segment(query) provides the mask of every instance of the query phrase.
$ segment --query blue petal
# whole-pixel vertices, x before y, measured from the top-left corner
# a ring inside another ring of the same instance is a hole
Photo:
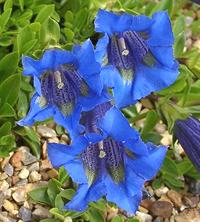
[[[64,164],[64,167],[67,171],[70,176],[74,182],[79,183],[77,184],[87,183],[87,179],[84,168],[83,164],[81,160],[77,158],[75,159],[74,157],[74,159]]]
[[[106,66],[102,68],[101,75],[101,79],[103,83],[106,87],[113,88],[115,104],[116,104],[116,107],[121,108],[128,106],[137,102],[133,99],[132,92],[132,81],[127,81],[122,78],[118,70],[112,66]]]
[[[35,74],[34,77],[34,86],[37,93],[41,96],[42,95],[41,88],[41,83],[39,79]]]
[[[33,75],[39,76],[40,76],[40,75],[42,71],[41,67],[40,66],[40,61],[38,60],[33,59],[30,57],[26,56],[22,56],[23,73],[24,75],[28,75],[35,76]]]
[[[21,126],[32,125],[37,121],[42,121],[51,117],[54,115],[54,109],[51,107],[50,106],[40,107],[38,102],[39,96],[36,92],[31,99],[30,109],[26,117],[16,123]]]
[[[112,181],[112,179],[108,176],[105,181],[107,193],[106,198],[107,200],[112,202],[116,204],[119,207],[125,210],[130,213],[135,213],[139,206],[142,196],[142,193],[139,189],[135,196],[129,196],[128,194],[122,185],[116,184]]]
[[[129,139],[133,139],[133,140],[137,141],[139,137],[139,133],[131,127],[129,123],[122,113],[116,107],[112,107],[111,109],[107,111],[105,115],[99,122],[99,127],[109,135],[115,139],[119,141],[125,141]]]
[[[140,155],[145,155],[145,156],[149,154],[148,148],[146,144],[142,141],[140,137],[138,137],[137,141],[135,138],[126,140],[124,144],[127,148],[135,154]]]
[[[78,138],[70,145],[71,146],[62,144],[50,143],[48,145],[48,156],[53,166],[57,168],[61,166],[74,159],[76,155],[77,155],[84,151],[88,145],[88,141],[82,136]]]
[[[97,62],[102,63],[104,57],[107,53],[107,47],[109,42],[109,38],[107,34],[105,33],[103,37],[99,39],[96,45],[95,53],[95,57]]]
[[[170,69],[166,67],[159,65],[159,64],[152,67],[145,66],[141,64],[138,68],[136,72],[135,77],[133,82],[133,86],[132,90],[133,98],[134,100],[138,100],[148,95],[152,92],[158,91],[163,89],[167,87],[173,83],[176,79],[179,73],[177,63],[174,63],[173,69]]]
[[[97,181],[89,187],[87,186],[89,185],[85,184],[80,185],[78,189],[76,194],[70,202],[65,205],[65,209],[67,209],[77,211],[84,211],[87,207],[89,202],[96,201],[102,197],[105,193],[105,188],[103,183],[101,182],[103,181]]]
[[[172,68],[174,65],[175,61],[173,53],[173,48],[171,46],[169,47],[150,46],[150,50],[151,52],[154,56],[161,64],[170,68]]]
[[[103,90],[101,95],[98,95],[92,92],[90,92],[88,96],[84,97],[80,97],[79,100],[79,104],[81,104],[83,112],[84,111],[88,111],[94,108],[95,106],[111,100],[111,98],[109,94],[108,95],[107,90],[103,89],[105,90]]]
[[[153,20],[154,22],[149,32],[149,38],[147,41],[148,45],[151,46],[172,46],[174,42],[174,38],[173,36],[172,29],[169,17],[167,12],[166,11],[164,12],[158,12],[153,15]]]
[[[88,84],[92,90],[98,94],[100,94],[102,90],[103,87],[101,82],[100,79],[100,64],[96,61],[95,56],[94,49],[92,44],[90,40],[86,40],[80,47],[76,47],[74,50],[74,52],[79,63],[78,70],[80,74]],[[95,81],[95,85],[94,83]]]
[[[54,168],[56,168],[60,167],[69,161],[75,157],[69,152],[71,149],[71,147],[67,145],[60,144],[54,143],[48,143],[48,157],[52,164]]]
[[[150,143],[147,143],[148,148],[149,152],[149,155],[145,156],[137,156],[133,159],[129,158],[130,163],[129,165],[135,173],[146,180],[151,180],[156,174],[160,168],[165,157],[165,156],[167,149],[166,147],[162,146],[157,147],[154,145]]]
[[[109,34],[107,35],[111,35],[117,32],[123,32],[129,30],[139,31],[143,31],[149,27],[151,25],[152,21],[146,16],[142,15],[138,16],[134,16],[126,13],[122,13],[121,15],[117,15],[111,12],[110,12],[103,10],[100,9],[97,14],[95,21],[95,31],[98,32],[103,32]]]
[[[47,70],[54,70],[59,66],[65,64],[72,63],[76,63],[76,60],[74,56],[71,52],[65,50],[57,49],[49,49],[48,51],[47,49],[40,60],[35,60],[29,57],[25,56],[22,59],[23,67],[24,69],[23,74],[26,75],[30,75],[34,76],[35,75],[39,77],[39,76]]]
[[[60,110],[56,107],[54,108],[55,110],[54,119],[57,124],[61,125],[69,132],[71,139],[72,139],[76,138],[79,134],[83,132],[84,129],[83,128],[79,123],[80,118],[81,114],[81,110],[82,110],[81,106],[77,105],[74,109],[71,115],[66,115],[66,116],[62,114]]]

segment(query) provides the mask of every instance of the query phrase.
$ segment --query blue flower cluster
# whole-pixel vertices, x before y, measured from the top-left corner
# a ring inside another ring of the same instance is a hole
[[[145,182],[152,179],[158,171],[165,156],[167,148],[142,141],[138,132],[130,126],[120,109],[133,104],[151,93],[167,87],[175,81],[178,75],[178,65],[173,56],[173,45],[174,41],[170,21],[166,12],[157,12],[150,18],[143,15],[135,16],[124,13],[118,15],[104,10],[99,10],[95,22],[95,32],[102,32],[103,36],[98,42],[95,49],[89,39],[81,45],[74,46],[72,51],[57,49],[51,49],[46,51],[39,61],[26,56],[22,60],[24,70],[23,75],[32,75],[36,91],[32,98],[29,112],[26,117],[18,122],[19,125],[32,125],[37,121],[41,121],[53,116],[56,123],[62,125],[70,134],[72,141],[72,145],[65,145],[52,143],[48,145],[48,156],[54,167],[64,166],[71,177],[79,186],[76,195],[65,205],[66,209],[81,211],[85,210],[91,201],[96,201],[103,196],[121,208],[131,213],[135,213],[142,198],[142,192]]]

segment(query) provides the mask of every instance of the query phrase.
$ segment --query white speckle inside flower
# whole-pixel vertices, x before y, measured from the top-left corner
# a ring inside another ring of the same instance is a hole
[[[39,96],[41,97],[38,97],[36,101],[39,105],[41,107],[43,107],[47,105],[47,101],[45,97],[43,96]]]
[[[122,55],[125,56],[127,56],[129,54],[129,50],[126,49],[122,51]]]
[[[58,89],[62,89],[64,87],[64,83],[62,82],[61,73],[59,71],[55,71],[54,73],[56,82],[57,83],[57,87]]]
[[[102,150],[100,150],[99,154],[99,158],[104,158],[106,156],[106,152]]]

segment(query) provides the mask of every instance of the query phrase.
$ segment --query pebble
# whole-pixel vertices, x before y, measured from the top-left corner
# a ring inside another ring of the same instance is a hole
[[[155,222],[164,222],[164,219],[161,217],[157,217],[152,221]]]
[[[4,200],[3,206],[5,210],[6,210],[11,213],[15,210],[15,208],[13,204],[11,204],[13,203],[7,200]]]
[[[153,202],[152,200],[146,199],[144,200],[142,200],[140,204],[140,205],[146,209],[148,209],[149,210]]]
[[[22,161],[25,166],[29,165],[37,161],[37,158],[29,152],[26,150],[23,151],[23,156]]]
[[[146,213],[144,213],[137,211],[136,214],[137,219],[138,218],[140,222],[152,222],[152,218],[153,220],[152,216]]]
[[[36,171],[34,171],[30,173],[29,178],[30,182],[36,182],[41,180],[41,175]]]
[[[13,166],[9,163],[8,162],[4,168],[4,172],[9,176],[12,176],[14,172]]]
[[[155,216],[166,218],[169,218],[171,216],[173,207],[171,203],[166,201],[156,201],[151,205],[150,210],[150,211],[154,217]]]
[[[61,137],[61,143],[69,144],[70,142],[70,138],[65,134],[64,133]]]
[[[180,215],[175,216],[175,221],[178,222],[199,222],[200,220],[200,214],[199,210],[195,209],[185,209],[184,211],[179,214]]]
[[[189,182],[189,192],[190,192],[195,195],[200,195],[200,180],[198,180],[190,179]]]
[[[32,214],[31,210],[27,208],[26,209],[23,205],[19,210],[19,218],[23,220],[24,222],[28,222],[32,220],[31,216]]]
[[[26,199],[26,190],[24,188],[20,188],[16,190],[12,195],[13,199],[19,204],[22,204]]]
[[[154,191],[157,197],[160,197],[168,192],[170,190],[166,187],[159,187],[161,188],[157,189]]]
[[[40,125],[38,126],[37,127],[37,131],[40,136],[44,138],[52,138],[57,136],[56,132],[54,132],[56,131],[52,129],[47,127],[47,126]]]
[[[198,205],[199,201],[199,197],[197,196],[191,196],[187,195],[186,197],[186,194],[183,198],[183,201],[185,205],[190,207],[193,208],[194,208]]]
[[[10,162],[13,167],[18,168],[16,167],[21,167],[22,165],[22,161],[21,163],[23,156],[23,155],[22,151],[18,150],[19,151],[15,152],[13,156],[11,157]]]
[[[42,146],[42,159],[47,159],[47,141],[45,141]]]
[[[43,160],[41,160],[40,171],[52,169],[52,166],[49,160],[47,159]]]
[[[0,173],[0,181],[4,180],[8,178],[8,175],[4,172],[2,173]]]
[[[168,198],[172,201],[175,206],[179,208],[183,205],[182,200],[182,195],[179,193],[173,190],[169,190],[167,193]]]
[[[16,182],[16,186],[22,186],[27,184],[28,180],[26,179],[22,179]]]
[[[6,180],[4,180],[0,182],[0,191],[5,192],[9,187],[9,185]]]
[[[39,162],[36,162],[34,163],[27,167],[27,168],[29,171],[30,172],[35,171],[39,171]]]
[[[18,176],[19,176],[20,179],[24,179],[28,178],[29,174],[29,172],[27,168],[23,168],[20,172]]]
[[[45,219],[47,218],[51,218],[52,216],[49,211],[49,209],[36,205],[37,206],[38,206],[32,213],[33,218],[36,220]]]

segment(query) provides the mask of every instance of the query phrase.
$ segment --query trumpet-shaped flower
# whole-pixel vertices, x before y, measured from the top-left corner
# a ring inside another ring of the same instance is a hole
[[[193,117],[188,117],[187,119],[183,120],[177,120],[175,123],[174,132],[176,137],[183,148],[185,152],[189,158],[198,170],[199,172],[200,170],[200,121]]]
[[[121,141],[114,137],[108,137],[93,144],[87,142],[86,137],[81,137],[70,146],[59,144],[48,144],[48,155],[54,167],[64,166],[73,180],[75,182],[79,184],[77,192],[70,202],[65,205],[66,210],[67,209],[78,211],[84,211],[90,202],[96,201],[103,196],[105,196],[107,200],[113,202],[119,207],[130,213],[135,213],[143,196],[143,189],[145,181],[152,179],[160,168],[166,152],[166,147],[157,147],[150,143],[144,144],[138,137],[137,141],[133,136],[133,139],[129,138],[126,140]],[[147,152],[145,155],[139,151],[146,148]]]
[[[93,47],[91,42],[88,40],[81,46],[75,46],[72,52],[59,49],[50,49],[46,51],[40,60],[36,60],[26,56],[24,56],[22,61],[24,70],[22,74],[32,76],[34,79],[34,84],[36,91],[32,98],[29,112],[26,117],[18,122],[19,125],[32,125],[36,121],[41,121],[51,117],[59,124],[65,127],[70,132],[72,137],[81,131],[81,126],[77,123],[79,123],[81,111],[88,111],[98,104],[106,101],[108,97],[107,92],[103,88],[100,77],[100,66],[95,59]],[[74,129],[78,129],[76,133]]]
[[[178,75],[178,65],[173,55],[173,47],[174,40],[170,21],[167,12],[158,12],[153,14],[152,18],[143,15],[135,16],[125,13],[119,15],[103,10],[99,10],[95,20],[95,30],[98,32],[104,33],[104,35],[98,42],[96,48],[96,57],[99,62],[103,63],[104,68],[102,71],[102,79],[107,86],[113,88],[116,104],[119,107],[125,107],[146,96],[153,92],[166,88],[175,81]],[[113,72],[109,72],[110,69]]]

